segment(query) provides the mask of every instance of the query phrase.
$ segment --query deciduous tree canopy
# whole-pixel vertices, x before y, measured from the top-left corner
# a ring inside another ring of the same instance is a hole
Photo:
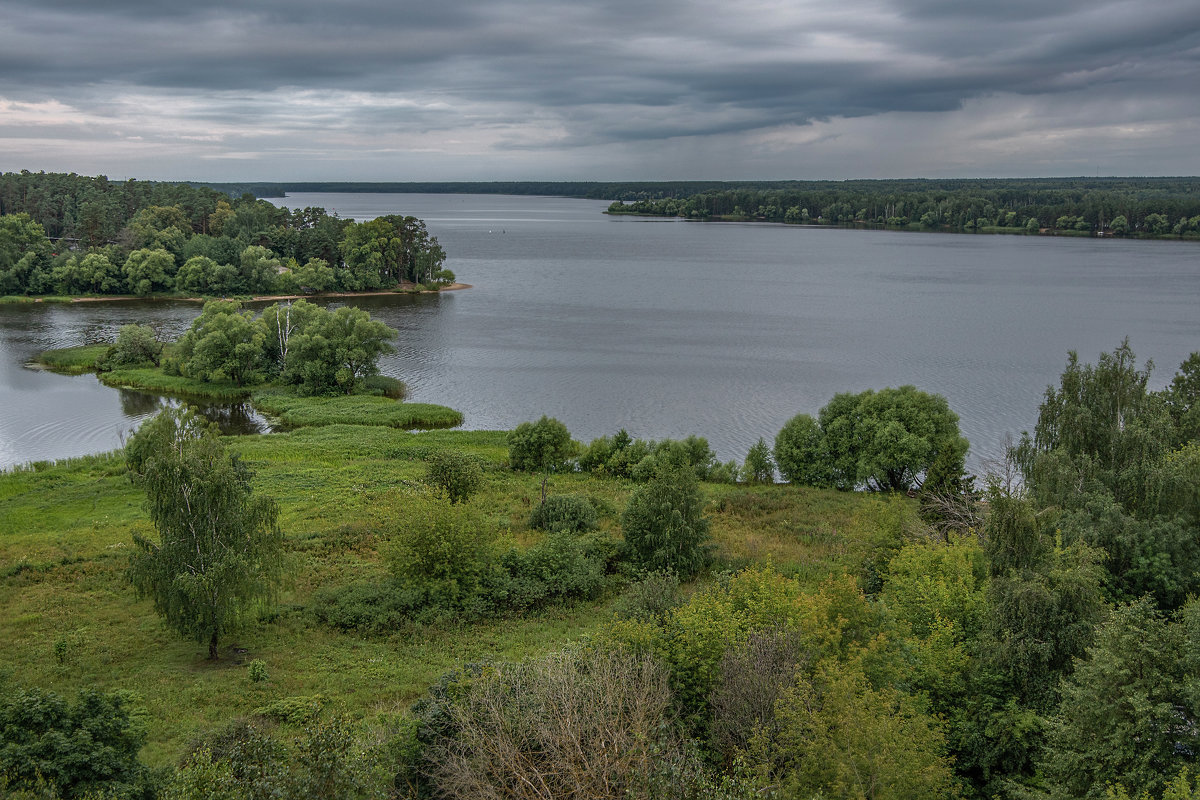
[[[158,536],[158,542],[135,533],[136,550],[128,573],[139,594],[152,599],[156,611],[180,634],[208,642],[210,659],[217,659],[219,637],[242,623],[255,608],[272,598],[282,575],[282,536],[276,524],[278,508],[272,499],[254,494],[250,484],[251,473],[236,456],[229,456],[213,428],[189,411],[167,409],[141,427],[127,446],[127,461],[134,481],[146,491],[148,510]]]

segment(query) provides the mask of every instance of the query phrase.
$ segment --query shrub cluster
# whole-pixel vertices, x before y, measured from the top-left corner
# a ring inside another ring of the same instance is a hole
[[[552,530],[544,540],[524,549],[502,543],[493,527],[478,511],[465,503],[451,503],[448,498],[433,496],[413,498],[385,551],[394,579],[379,583],[362,583],[320,591],[314,596],[313,611],[319,620],[338,628],[383,633],[413,622],[426,623],[450,619],[472,619],[531,609],[570,599],[594,599],[611,583],[620,555],[619,543],[607,535],[560,528]]]
[[[578,464],[582,471],[632,479],[641,482],[648,480],[664,466],[686,466],[693,470],[698,480],[719,483],[734,483],[740,473],[735,462],[720,463],[704,437],[690,436],[682,440],[665,439],[660,441],[633,439],[623,428],[616,435],[596,438],[579,455]]]

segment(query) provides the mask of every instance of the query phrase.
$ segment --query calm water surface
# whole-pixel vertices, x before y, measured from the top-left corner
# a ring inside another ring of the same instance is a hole
[[[506,428],[544,414],[559,417],[582,441],[623,428],[642,437],[705,435],[723,460],[740,458],[760,435],[769,440],[795,412],[815,413],[836,392],[910,384],[947,396],[973,446],[972,464],[997,453],[1004,435],[1032,427],[1042,392],[1059,374],[1071,349],[1090,362],[1128,336],[1137,354],[1158,364],[1153,383],[1161,385],[1200,343],[1200,247],[1190,243],[1003,236],[943,235],[603,216],[606,202],[552,198],[445,195],[298,194],[274,202],[297,207],[317,205],[360,220],[397,212],[421,217],[449,253],[448,266],[473,289],[434,296],[361,298],[354,301],[400,331],[396,354],[381,361],[383,371],[407,381],[413,400],[442,403],[463,411],[470,428]],[[109,449],[159,402],[157,398],[107,389],[90,376],[66,377],[26,369],[22,363],[40,349],[111,339],[121,323],[144,322],[176,336],[199,310],[194,303],[0,307],[0,466]],[[234,429],[254,428],[260,421],[235,414]]]

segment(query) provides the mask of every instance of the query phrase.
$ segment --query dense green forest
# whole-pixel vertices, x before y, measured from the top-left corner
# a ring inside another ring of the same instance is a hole
[[[806,181],[545,182],[396,182],[356,183],[318,182],[201,184],[233,194],[250,193],[260,196],[283,196],[288,192],[337,192],[466,193],[558,196],[614,200],[610,212],[706,219],[722,218],[822,224],[866,224],[929,230],[1098,233],[1120,235],[1200,237],[1200,178],[1076,178],[1018,179],[937,179]]]
[[[114,182],[102,177],[23,172],[0,174],[0,295],[173,294],[212,296],[335,291],[369,291],[394,288],[400,283],[433,287],[453,282],[454,276],[444,268],[445,253],[419,218],[396,215],[360,222],[338,218],[317,207],[289,211],[247,194],[236,198],[209,188],[178,184],[130,181]]]
[[[15,797],[306,798],[310,797],[867,798],[1076,798],[1189,800],[1200,794],[1200,353],[1192,354],[1162,390],[1150,390],[1150,371],[1125,343],[1088,365],[1071,353],[1058,383],[1046,390],[1034,430],[1016,442],[993,472],[976,480],[962,472],[967,445],[944,398],[907,387],[835,395],[815,416],[799,414],[738,464],[717,462],[703,437],[645,442],[620,431],[583,445],[547,416],[507,432],[402,431],[350,409],[285,433],[224,439],[191,412],[171,408],[141,429],[121,453],[26,467],[0,476],[0,711],[0,785]],[[203,382],[202,337],[240,323],[237,308],[216,304],[169,356]],[[131,329],[114,349],[153,361],[156,347]],[[320,382],[305,403],[345,389]]]

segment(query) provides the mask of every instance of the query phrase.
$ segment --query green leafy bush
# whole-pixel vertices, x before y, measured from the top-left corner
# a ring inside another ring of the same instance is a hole
[[[443,607],[469,609],[478,605],[498,565],[494,546],[495,532],[476,511],[462,504],[452,504],[445,499],[425,496],[413,498],[405,509],[387,555],[393,574],[405,584],[425,594],[429,603]]]
[[[578,533],[594,529],[597,524],[597,513],[595,507],[586,497],[578,495],[552,495],[547,497],[533,509],[529,521],[530,527],[542,530]]]
[[[580,470],[619,477],[631,477],[632,468],[650,454],[654,443],[633,438],[622,428],[618,433],[611,437],[605,436],[593,440],[578,457]]]
[[[690,467],[661,467],[648,482],[633,493],[621,520],[626,543],[636,565],[649,570],[670,570],[689,577],[709,562],[709,554],[705,545],[708,535],[708,521],[703,515],[703,502],[694,471]]]
[[[248,676],[251,682],[258,683],[263,682],[269,679],[269,674],[265,662],[260,659],[253,659],[248,666]]]
[[[955,782],[945,738],[938,720],[924,710],[921,700],[889,686],[874,687],[859,666],[828,662],[811,678],[803,674],[780,698],[774,717],[779,730],[774,756],[780,765],[784,797],[848,796],[896,800],[923,798],[951,800],[960,796]]]
[[[522,422],[508,436],[510,466],[513,470],[559,472],[568,470],[576,448],[565,425],[556,419],[544,416],[537,422]]]
[[[549,601],[573,598],[593,599],[603,590],[609,560],[615,557],[616,550],[606,538],[580,539],[566,532],[551,533],[544,541],[524,551],[513,549],[503,555],[504,573],[492,588],[492,600],[496,607],[529,608],[541,605]]]
[[[323,588],[314,593],[311,606],[312,612],[318,621],[335,628],[358,633],[385,634],[398,630],[419,616],[422,610],[434,612],[426,603],[426,594],[422,589],[403,582],[389,580],[381,582],[359,582],[344,586]]]
[[[427,460],[426,482],[445,491],[452,504],[464,502],[482,485],[483,471],[478,459],[471,455],[455,450],[446,449],[434,452]]]
[[[125,325],[120,328],[116,341],[97,364],[100,369],[109,370],[121,367],[152,365],[157,366],[160,362],[163,346],[157,339],[153,329],[148,326],[134,325]]]
[[[254,709],[253,713],[257,716],[293,725],[303,725],[311,722],[319,717],[327,702],[325,697],[320,694],[308,696],[297,696],[282,698],[272,702],[265,706]]]
[[[383,772],[373,764],[370,749],[361,746],[351,725],[342,717],[307,723],[303,733],[285,745],[260,723],[237,720],[224,730],[193,745],[160,795],[161,800],[307,800],[311,798],[344,798],[352,800],[386,797]]]

